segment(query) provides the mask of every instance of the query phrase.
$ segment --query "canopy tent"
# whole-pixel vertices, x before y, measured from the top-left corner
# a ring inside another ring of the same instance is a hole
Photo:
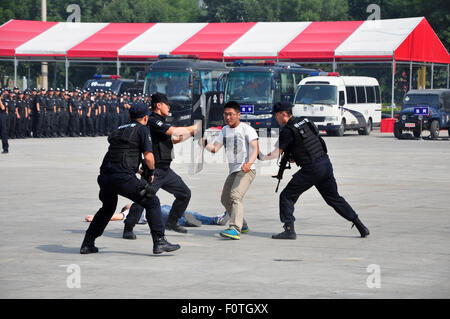
[[[449,54],[424,17],[399,19],[359,21],[315,22],[268,22],[246,23],[78,23],[11,20],[0,27],[0,57],[24,59],[28,57],[36,57],[82,59],[153,59],[162,54],[196,54],[200,59],[231,60],[243,58],[265,58],[298,61],[324,61],[387,60],[410,61],[449,64],[450,60]]]
[[[67,70],[70,61],[104,61],[117,63],[117,73],[119,73],[120,62],[127,62],[155,60],[160,54],[181,54],[196,55],[201,59],[228,61],[240,59],[271,59],[300,62],[333,63],[334,70],[336,63],[357,62],[392,62],[393,74],[396,62],[443,64],[447,65],[447,74],[450,61],[450,55],[424,17],[398,19],[361,21],[314,22],[259,22],[237,23],[78,23],[11,20],[0,27],[0,60],[14,60],[15,69],[20,60],[49,61],[65,61]]]

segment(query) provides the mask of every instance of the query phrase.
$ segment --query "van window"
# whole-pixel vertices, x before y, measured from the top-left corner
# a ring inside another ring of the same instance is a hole
[[[379,86],[375,86],[375,103],[381,103],[380,90]]]
[[[365,89],[366,91],[367,103],[375,103],[375,94],[374,87],[370,86],[366,86]]]
[[[357,103],[366,103],[365,88],[361,86],[357,86],[356,88],[357,96]]]
[[[448,92],[443,94],[444,106],[445,112],[449,112],[450,114],[450,92]]]
[[[346,88],[347,102],[348,104],[352,104],[356,103],[356,98],[355,87],[351,86],[347,86]]]
[[[293,74],[291,73],[281,73],[281,93],[284,94],[293,94],[295,91],[296,85],[294,86],[293,78]]]

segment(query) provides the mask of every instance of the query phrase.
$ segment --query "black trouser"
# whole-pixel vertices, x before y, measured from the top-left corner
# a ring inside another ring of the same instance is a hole
[[[54,111],[49,111],[47,110],[44,115],[44,119],[43,128],[45,136],[50,137],[52,137],[54,134],[55,133],[53,125],[54,125],[54,121],[55,113]]]
[[[172,205],[167,222],[173,224],[175,224],[183,215],[189,203],[191,195],[191,191],[183,181],[180,176],[175,173],[172,169],[168,168],[169,169],[155,169],[154,176],[154,182],[153,180],[152,188],[157,192],[160,188],[175,196],[175,200]],[[125,225],[130,228],[133,228],[138,221],[144,208],[136,202],[132,204],[132,205],[125,221]]]
[[[69,134],[69,113],[65,110],[64,110],[59,113],[58,124],[58,134],[61,136],[65,136]]]
[[[300,195],[313,186],[315,186],[328,205],[334,208],[337,213],[347,220],[352,221],[358,217],[354,210],[338,192],[336,181],[334,177],[332,165],[329,159],[328,155],[324,155],[309,165],[302,167],[298,172],[294,174],[287,186],[283,190],[280,195],[279,203],[280,209],[280,220],[285,224],[289,224],[295,222],[294,211],[294,205],[297,201]]]
[[[70,113],[70,122],[69,126],[70,126],[69,130],[70,132],[70,136],[79,136],[80,132],[79,117],[79,115],[77,111]]]
[[[105,122],[106,121],[105,117],[105,113],[100,113],[97,117],[97,134],[101,136],[106,135],[106,131]]]
[[[43,116],[42,111],[40,112],[33,112],[33,127],[32,129],[33,133],[33,137],[40,137],[42,134],[42,122]]]
[[[139,194],[143,187],[141,183],[135,175],[127,174],[100,174],[97,180],[100,187],[99,199],[102,201],[102,206],[95,215],[86,233],[96,238],[102,235],[103,232],[114,213],[116,209],[119,195],[126,197],[134,202],[138,203],[146,209],[146,216],[152,235],[163,236],[165,231],[161,216],[160,202],[157,196],[151,198],[143,197]]]
[[[11,138],[15,138],[16,136],[16,122],[17,118],[15,112],[9,112],[8,115],[8,137]]]
[[[4,112],[0,113],[0,133],[2,141],[2,147],[4,151],[8,151],[9,150],[8,137],[8,129],[7,125],[8,117],[6,113],[7,112]]]
[[[27,119],[25,117],[25,113],[24,111],[21,115],[19,112],[20,118],[16,119],[16,134],[18,138],[24,138],[26,135],[26,124]]]

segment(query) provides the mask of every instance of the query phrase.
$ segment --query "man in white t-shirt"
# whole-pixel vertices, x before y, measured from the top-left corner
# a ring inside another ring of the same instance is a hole
[[[222,237],[234,239],[240,239],[240,232],[248,232],[248,227],[245,222],[243,216],[243,198],[250,186],[255,176],[255,167],[254,163],[258,154],[258,136],[254,128],[247,124],[240,122],[240,105],[234,101],[229,101],[224,108],[224,120],[226,124],[213,144],[206,145],[205,149],[215,154],[224,145],[229,165],[229,174],[222,189],[221,202],[230,216],[229,228],[219,233]]]

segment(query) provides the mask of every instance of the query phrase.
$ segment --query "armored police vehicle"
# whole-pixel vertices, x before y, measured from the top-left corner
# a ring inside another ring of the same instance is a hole
[[[310,74],[315,69],[307,69],[295,63],[285,62],[266,61],[258,62],[240,60],[234,62],[234,66],[227,76],[226,81],[224,95],[224,103],[233,100],[238,102],[241,106],[241,120],[248,122],[256,129],[261,128],[277,128],[279,126],[272,114],[273,105],[278,102],[293,102],[294,97],[297,85],[302,79]]]
[[[170,115],[167,119],[168,122],[178,126],[183,126],[192,125],[194,121],[193,112],[197,111],[201,102],[201,96],[212,91],[219,91],[223,90],[223,82],[226,75],[229,71],[225,64],[220,62],[200,60],[195,56],[174,55],[170,56],[159,56],[159,61],[153,63],[149,68],[145,78],[144,93],[152,94],[158,92],[166,95],[170,103]]]
[[[293,109],[293,115],[297,117],[306,117],[315,123],[319,130],[325,130],[328,135],[343,136],[346,130],[357,130],[360,135],[369,135],[372,130],[373,126],[379,126],[381,122],[381,101],[379,84],[376,78],[356,76],[341,76],[336,72],[333,73],[321,72],[319,73],[312,73],[311,76],[304,79],[299,83],[295,98],[295,103]]]
[[[436,138],[439,137],[440,130],[447,129],[450,135],[450,89],[433,89],[431,90],[410,90],[405,96],[403,100],[404,103],[401,111],[395,115],[397,120],[394,124],[394,133],[395,137],[400,138],[405,130],[412,132],[415,137],[420,137],[423,130],[429,130],[432,138]]]
[[[142,93],[143,89],[144,81],[137,81],[134,79],[124,79],[117,75],[102,75],[94,74],[93,79],[87,80],[83,87],[83,90],[89,89],[94,92],[101,89],[105,91],[111,90],[113,92],[117,94],[121,94],[127,92],[134,94]]]

